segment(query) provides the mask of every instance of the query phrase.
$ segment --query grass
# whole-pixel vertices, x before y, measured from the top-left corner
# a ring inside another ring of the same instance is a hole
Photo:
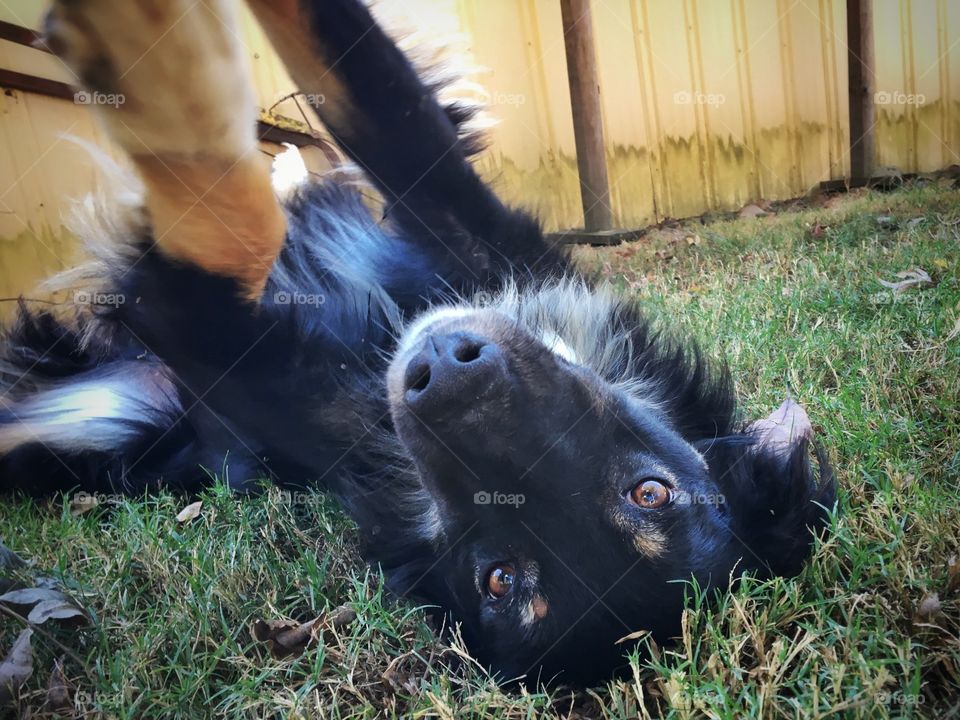
[[[114,718],[285,717],[677,717],[946,717],[960,712],[960,567],[948,568],[960,549],[960,204],[956,190],[933,183],[884,194],[864,192],[763,217],[692,224],[654,232],[645,241],[613,249],[577,251],[583,264],[727,357],[738,380],[746,415],[765,415],[790,392],[806,407],[835,464],[841,489],[839,513],[799,579],[744,583],[736,592],[711,599],[692,588],[683,636],[674,647],[650,648],[650,659],[633,659],[634,677],[587,691],[561,689],[503,693],[472,665],[444,661],[457,653],[437,642],[421,611],[385,597],[379,578],[358,559],[352,527],[332,502],[318,495],[289,497],[275,490],[257,499],[237,499],[218,486],[207,492],[200,518],[183,526],[174,520],[184,498],[113,499],[76,518],[65,503],[5,502],[0,511],[0,539],[32,563],[26,574],[54,577],[94,616],[90,627],[72,630],[44,627],[34,635],[35,672],[17,699],[16,715],[40,718],[51,666],[62,655],[79,712]],[[358,615],[347,627],[324,623],[319,644],[295,659],[276,660],[249,633],[255,618],[305,620],[350,603]],[[918,266],[929,272],[937,285],[891,295],[877,281]],[[8,648],[23,625],[0,617],[0,647]]]

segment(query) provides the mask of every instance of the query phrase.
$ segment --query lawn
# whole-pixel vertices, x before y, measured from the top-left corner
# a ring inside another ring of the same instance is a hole
[[[233,497],[220,486],[205,494],[198,518],[180,523],[175,517],[191,500],[172,496],[129,500],[102,497],[99,506],[74,516],[66,499],[46,504],[6,500],[0,510],[0,540],[30,563],[18,571],[24,582],[56,583],[88,611],[92,622],[76,629],[45,623],[33,631],[34,673],[14,701],[16,717],[53,717],[48,693],[55,660],[62,657],[67,690],[78,712],[114,718],[289,717],[688,717],[896,717],[960,715],[960,321],[960,195],[947,182],[926,181],[890,193],[864,192],[795,204],[764,217],[691,222],[655,231],[637,244],[577,251],[583,265],[728,360],[739,386],[745,416],[767,415],[789,392],[805,406],[836,467],[841,499],[830,531],[799,579],[743,583],[735,592],[709,598],[691,588],[683,635],[674,646],[650,647],[645,659],[632,658],[634,676],[583,692],[560,688],[503,692],[455,650],[437,641],[421,610],[385,596],[379,577],[359,560],[351,523],[322,495],[287,495],[275,490],[255,499]],[[318,641],[301,654],[279,660],[251,634],[255,620],[308,620],[320,615]],[[893,292],[880,284],[917,267],[929,273],[933,284]],[[24,622],[0,615],[0,656],[12,646]]]

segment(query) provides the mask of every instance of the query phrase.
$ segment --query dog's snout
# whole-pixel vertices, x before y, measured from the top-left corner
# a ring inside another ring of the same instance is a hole
[[[471,403],[479,390],[493,381],[500,366],[500,351],[496,344],[491,341],[467,332],[455,332],[441,335],[431,335],[426,338],[420,351],[409,361],[404,374],[404,390],[406,402],[412,407],[426,409],[430,407],[457,409],[460,405]]]

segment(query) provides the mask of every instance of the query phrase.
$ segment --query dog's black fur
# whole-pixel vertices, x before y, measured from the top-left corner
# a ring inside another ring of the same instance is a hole
[[[663,642],[679,632],[685,579],[723,588],[734,571],[792,575],[798,572],[835,491],[824,462],[818,479],[810,469],[807,434],[777,440],[737,420],[732,384],[723,367],[708,364],[690,343],[677,343],[654,329],[634,305],[594,288],[547,242],[531,216],[503,206],[468,163],[472,148],[457,131],[467,114],[443,107],[357,0],[329,0],[305,4],[315,32],[350,92],[352,124],[329,129],[386,199],[386,218],[376,223],[355,191],[329,182],[308,185],[288,202],[288,238],[258,307],[241,300],[235,282],[173,261],[151,247],[149,224],[116,241],[137,247],[104,285],[127,300],[67,322],[23,306],[2,347],[0,435],[25,426],[40,434],[0,456],[0,488],[36,495],[68,490],[141,492],[158,486],[196,491],[226,464],[230,485],[248,491],[264,476],[286,485],[318,485],[337,496],[358,525],[366,553],[396,592],[436,606],[458,624],[471,651],[504,679],[525,675],[583,682],[607,676],[624,662],[623,636],[644,629]],[[670,486],[677,497],[718,498],[718,502],[674,502],[649,510],[631,501],[631,489],[648,477]],[[502,599],[487,592],[488,572],[507,566],[515,581]],[[497,492],[524,496],[510,505],[476,503]],[[103,412],[81,406],[96,397],[108,403]]]

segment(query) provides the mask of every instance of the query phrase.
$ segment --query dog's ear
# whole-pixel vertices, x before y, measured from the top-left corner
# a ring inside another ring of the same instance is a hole
[[[804,409],[792,400],[788,400],[770,415],[749,425],[742,434],[710,443],[703,449],[712,476],[724,498],[735,545],[741,545],[741,569],[757,571],[764,576],[797,574],[808,556],[814,536],[827,522],[828,509],[834,505],[836,490],[834,478],[824,453],[814,442],[811,424]],[[815,467],[811,460],[811,445],[816,456]]]

